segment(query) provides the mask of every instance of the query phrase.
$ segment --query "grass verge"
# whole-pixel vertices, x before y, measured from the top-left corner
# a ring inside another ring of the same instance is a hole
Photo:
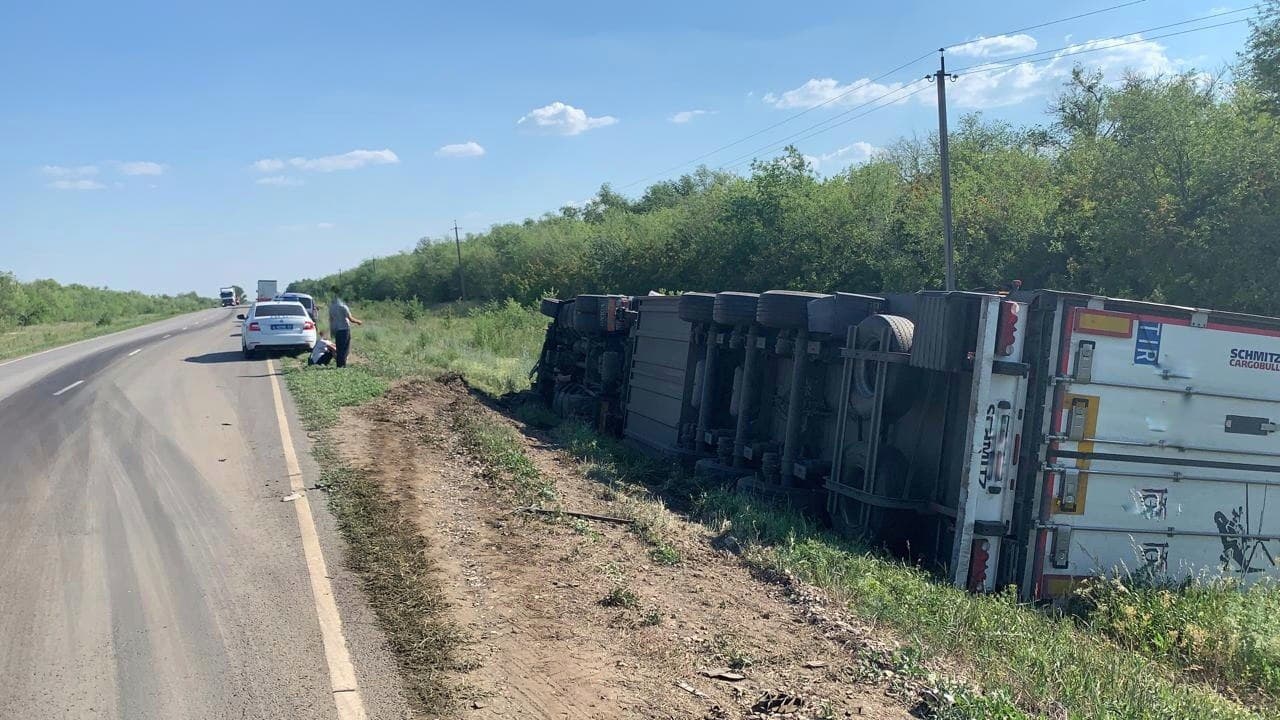
[[[319,484],[328,491],[330,509],[347,544],[346,562],[361,578],[371,606],[402,671],[403,680],[412,702],[421,709],[435,713],[452,705],[459,690],[448,681],[449,673],[466,667],[460,657],[463,635],[452,621],[434,575],[435,571],[423,538],[407,523],[397,500],[387,495],[378,484],[343,461],[329,432],[338,420],[340,408],[370,401],[385,392],[387,383],[363,368],[309,370],[295,362],[286,363],[286,382],[298,406],[303,425],[314,435],[313,452],[320,467]]]
[[[183,314],[179,312],[138,315],[120,319],[106,319],[95,322],[66,322],[14,327],[0,331],[0,361],[31,354],[63,345],[129,329]]]
[[[946,718],[1020,717],[1022,708],[1033,716],[1146,720],[1173,718],[1251,718],[1260,717],[1172,668],[1080,626],[1070,618],[1056,617],[1022,604],[1012,595],[976,596],[939,582],[924,571],[891,560],[827,531],[802,514],[725,489],[705,487],[676,467],[657,463],[579,423],[565,423],[553,432],[564,447],[606,481],[641,484],[682,507],[714,530],[735,537],[746,562],[762,570],[787,573],[834,593],[860,619],[889,628],[906,642],[906,656],[893,661],[907,670],[933,660],[959,660],[984,690],[978,693],[951,685],[942,694],[934,715]]]

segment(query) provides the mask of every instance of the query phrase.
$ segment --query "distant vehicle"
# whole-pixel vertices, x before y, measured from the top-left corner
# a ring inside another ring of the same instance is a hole
[[[302,293],[286,292],[273,297],[277,301],[283,301],[298,302],[304,306],[312,320],[316,320],[316,311],[315,302],[312,296]]]
[[[278,285],[276,280],[258,280],[257,301],[268,301],[275,297],[278,293]]]
[[[235,306],[239,304],[239,300],[236,295],[234,287],[225,287],[220,289],[220,298],[222,307]]]
[[[267,349],[276,349],[294,354],[310,351],[315,344],[317,336],[315,324],[308,314],[307,310],[300,302],[267,300],[255,303],[247,314],[238,316],[242,319],[242,352],[246,359],[254,359]]]

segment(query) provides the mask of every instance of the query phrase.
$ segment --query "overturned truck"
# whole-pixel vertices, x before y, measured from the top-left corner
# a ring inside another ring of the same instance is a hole
[[[935,568],[953,583],[980,593],[1015,584],[1024,600],[1064,597],[1081,579],[1101,574],[1135,573],[1177,580],[1202,572],[1229,574],[1246,581],[1276,574],[1280,512],[1265,512],[1280,477],[1280,319],[1050,291],[1018,291],[1008,293],[934,292],[879,294],[772,292],[687,293],[680,296],[584,296],[542,305],[552,319],[537,374],[537,389],[560,415],[581,417],[651,453],[679,458],[748,492],[779,498],[827,519],[834,527]]]

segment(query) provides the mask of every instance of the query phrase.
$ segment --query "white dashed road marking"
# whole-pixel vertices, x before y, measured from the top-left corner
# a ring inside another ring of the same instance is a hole
[[[53,396],[59,396],[68,391],[84,383],[84,380],[77,380],[77,381],[53,393]]]
[[[128,353],[127,357],[131,357],[141,352],[142,348],[138,348]]]
[[[162,339],[167,339],[171,337],[171,335],[167,334],[163,336]]]

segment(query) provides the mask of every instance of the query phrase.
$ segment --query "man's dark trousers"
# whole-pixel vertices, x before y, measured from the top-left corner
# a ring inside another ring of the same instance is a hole
[[[350,329],[343,330],[334,330],[334,337],[337,348],[336,353],[336,366],[340,368],[345,367],[350,345]]]

